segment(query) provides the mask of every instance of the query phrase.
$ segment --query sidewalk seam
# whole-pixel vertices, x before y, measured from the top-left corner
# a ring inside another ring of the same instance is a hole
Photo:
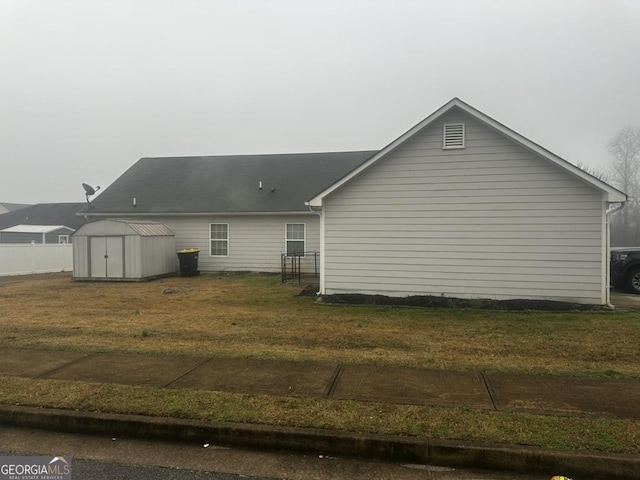
[[[338,364],[334,372],[333,377],[325,394],[326,398],[332,398],[336,390],[345,368],[345,366],[341,364]]]
[[[184,373],[175,378],[163,386],[162,388],[168,388],[174,383],[181,379],[203,365],[214,359],[212,358],[206,358],[188,370]]]
[[[485,372],[480,370],[479,374],[483,382],[488,395],[492,405],[494,411],[498,411],[497,400],[497,396]]]
[[[74,365],[89,358],[101,355],[101,353],[92,353],[83,356],[79,358],[65,364],[52,369],[48,371],[42,373],[32,378],[37,379],[45,378],[50,375],[70,366]]]

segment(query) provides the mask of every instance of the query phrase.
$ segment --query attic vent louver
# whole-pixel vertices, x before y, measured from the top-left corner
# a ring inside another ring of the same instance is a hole
[[[443,127],[443,149],[465,148],[465,127],[464,123],[458,123],[456,124],[445,124]]]

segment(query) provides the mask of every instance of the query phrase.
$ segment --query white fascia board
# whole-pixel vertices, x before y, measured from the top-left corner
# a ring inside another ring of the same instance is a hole
[[[452,107],[458,99],[455,98],[437,110],[425,119],[382,149],[376,154],[368,160],[317,195],[308,201],[307,204],[312,207],[321,207],[323,198],[336,190],[366,169],[410,138],[435,119],[444,113]]]
[[[581,169],[516,132],[463,102],[459,101],[458,107],[466,113],[513,140],[538,155],[546,159],[560,167],[606,194],[606,200],[611,203],[625,202],[627,198],[626,194],[593,176]]]
[[[385,147],[364,163],[343,177],[325,190],[309,200],[306,204],[312,207],[322,207],[323,199],[332,192],[338,189],[382,158],[438,118],[456,106],[470,116],[492,128],[540,156],[543,157],[606,194],[606,201],[612,203],[625,202],[627,198],[626,194],[609,185],[547,150],[474,108],[457,98],[453,99]]]
[[[302,210],[300,211],[266,212],[201,212],[165,213],[159,212],[150,213],[138,212],[134,213],[126,212],[111,212],[107,213],[103,212],[97,213],[91,213],[85,212],[81,216],[118,218],[129,217],[169,217],[192,216],[273,216],[284,215],[288,216],[297,215],[310,215],[315,213],[306,210]]]

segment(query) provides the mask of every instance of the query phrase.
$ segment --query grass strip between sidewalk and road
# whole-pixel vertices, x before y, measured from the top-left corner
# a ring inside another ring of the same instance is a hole
[[[247,423],[334,430],[349,432],[400,435],[417,437],[537,446],[559,450],[583,450],[627,454],[640,454],[640,422],[630,420],[587,417],[570,417],[478,411],[469,409],[385,404],[337,400],[271,396],[142,387],[9,377],[0,377],[0,404],[64,409],[103,413],[129,414],[197,420]]]

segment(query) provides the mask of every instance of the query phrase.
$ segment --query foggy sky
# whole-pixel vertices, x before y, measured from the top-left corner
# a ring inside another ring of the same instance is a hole
[[[640,2],[635,0],[470,1],[282,0],[174,0],[0,0],[0,202],[27,203],[84,201],[82,182],[105,188],[140,157],[362,150],[382,148],[455,96],[567,160],[604,166],[609,160],[605,145],[624,125],[640,125]]]

